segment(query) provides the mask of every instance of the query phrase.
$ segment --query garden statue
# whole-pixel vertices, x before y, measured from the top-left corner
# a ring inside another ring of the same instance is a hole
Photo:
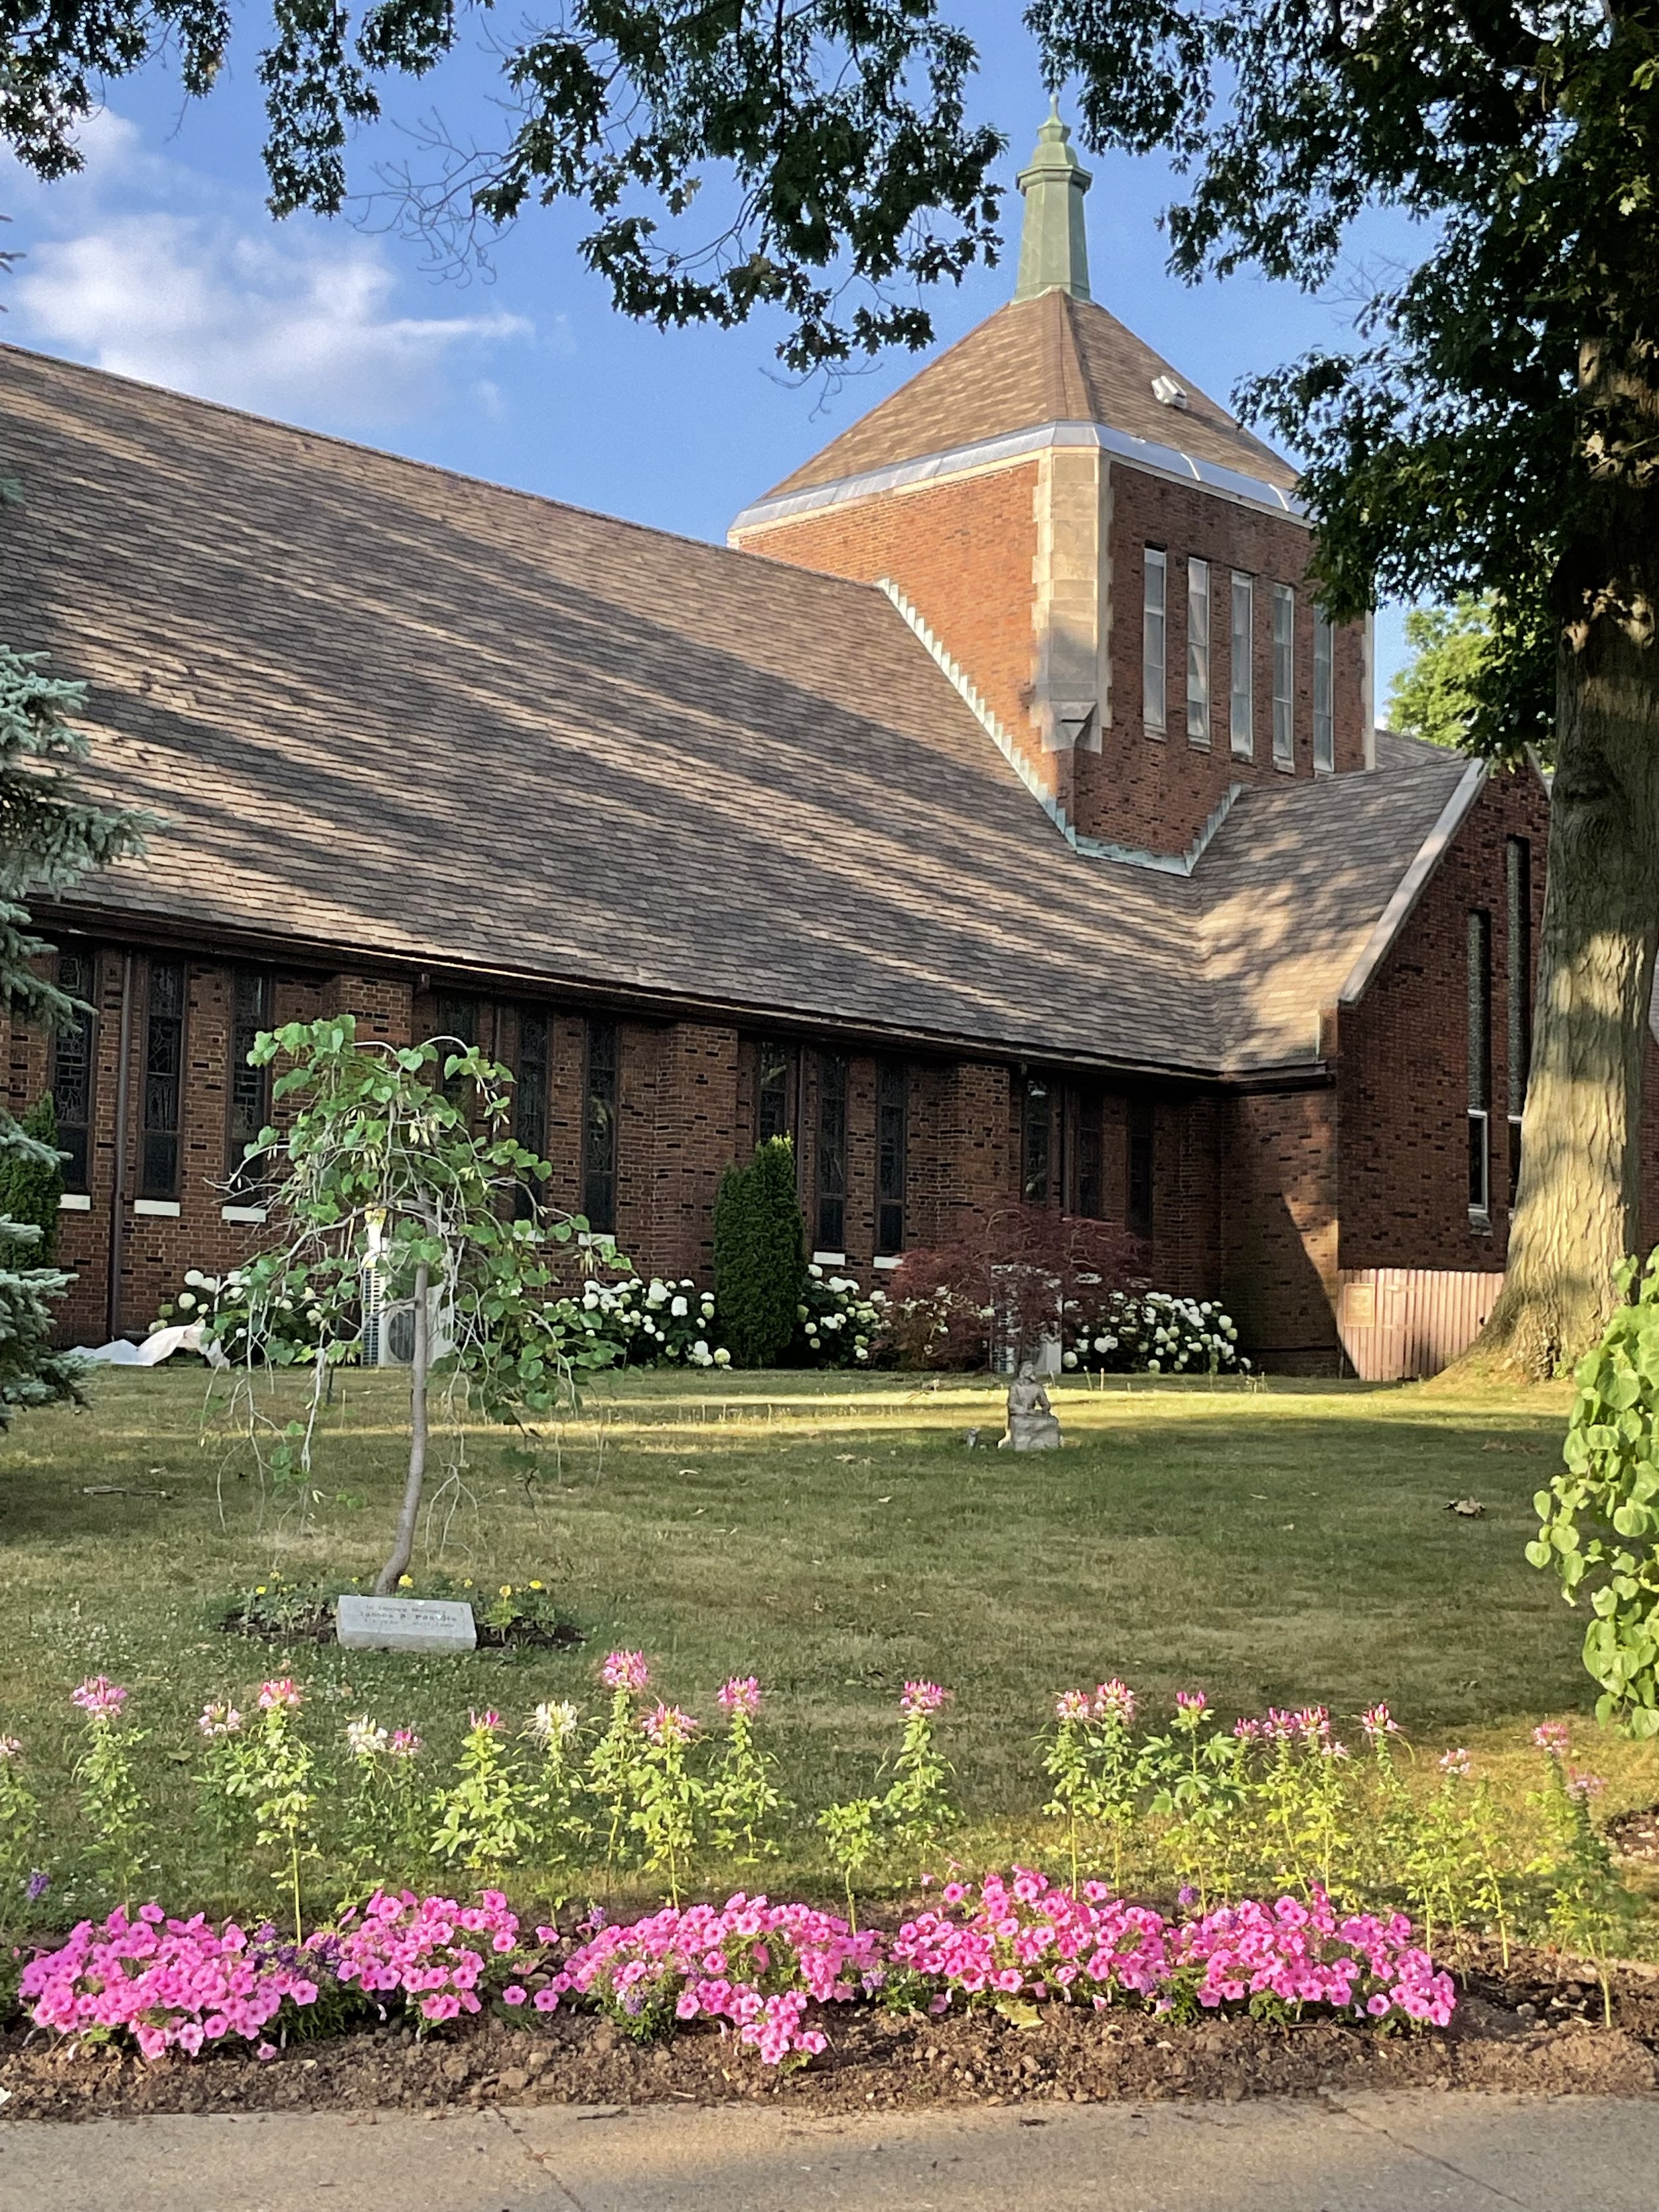
[[[1060,1441],[1060,1425],[1042,1383],[1037,1379],[1034,1362],[1024,1360],[1007,1394],[1007,1428],[1000,1445],[1019,1450],[1058,1449]]]

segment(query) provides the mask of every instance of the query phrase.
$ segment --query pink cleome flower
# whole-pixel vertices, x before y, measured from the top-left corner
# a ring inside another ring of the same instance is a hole
[[[1545,1722],[1534,1729],[1533,1740],[1535,1746],[1550,1756],[1559,1757],[1565,1754],[1570,1745],[1570,1732],[1566,1724],[1558,1722]]]
[[[235,1707],[226,1700],[208,1703],[204,1708],[198,1723],[198,1730],[204,1738],[213,1741],[240,1732],[243,1717]]]
[[[1179,1714],[1196,1719],[1207,1709],[1208,1700],[1206,1693],[1200,1690],[1178,1692],[1176,1696],[1176,1705]]]
[[[488,1709],[481,1713],[476,1710],[470,1711],[470,1725],[474,1731],[494,1734],[501,1731],[504,1725],[501,1715],[495,1709]]]
[[[609,1654],[601,1667],[601,1678],[605,1686],[614,1691],[641,1694],[648,1686],[650,1679],[649,1669],[642,1651],[618,1650]]]
[[[1472,1756],[1465,1747],[1456,1747],[1443,1753],[1437,1763],[1439,1771],[1444,1775],[1455,1778],[1468,1778],[1473,1771]]]
[[[261,1684],[257,1702],[261,1711],[297,1711],[301,1705],[302,1696],[298,1686],[292,1678],[277,1678]]]
[[[119,1715],[129,1694],[125,1688],[113,1683],[104,1674],[85,1679],[71,1694],[71,1702],[94,1720],[112,1719]]]
[[[757,1678],[751,1675],[746,1678],[731,1677],[717,1692],[717,1701],[726,1712],[751,1717],[757,1713],[762,1698]]]
[[[1569,1768],[1566,1772],[1566,1784],[1569,1793],[1580,1802],[1586,1802],[1602,1793],[1607,1786],[1606,1779],[1575,1768]]]
[[[1094,1699],[1094,1714],[1097,1719],[1116,1721],[1126,1726],[1133,1724],[1138,1707],[1138,1697],[1121,1679],[1115,1677],[1097,1686]]]
[[[1359,1716],[1360,1724],[1368,1740],[1373,1741],[1400,1732],[1397,1723],[1394,1720],[1386,1702],[1378,1701]]]
[[[1054,1707],[1056,1717],[1061,1722],[1078,1723],[1088,1720],[1091,1716],[1091,1705],[1088,1692],[1073,1688],[1057,1695]]]
[[[401,1759],[410,1759],[417,1755],[423,1747],[422,1738],[412,1729],[403,1726],[392,1733],[387,1747],[390,1755]]]
[[[651,1741],[661,1747],[684,1746],[690,1742],[698,1730],[699,1722],[679,1709],[659,1701],[653,1711],[643,1718],[641,1724],[644,1732]]]
[[[9,1735],[0,1735],[0,1759],[10,1760],[21,1755],[23,1747],[21,1739]]]
[[[913,1719],[926,1717],[939,1711],[950,1693],[939,1685],[927,1680],[907,1680],[900,1702],[900,1711],[906,1718]]]

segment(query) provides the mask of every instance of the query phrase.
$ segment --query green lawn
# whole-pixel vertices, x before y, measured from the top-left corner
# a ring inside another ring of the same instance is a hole
[[[901,1376],[621,1376],[602,1380],[574,1420],[526,1451],[498,1430],[467,1432],[464,1484],[444,1498],[444,1569],[483,1584],[544,1579],[590,1638],[582,1650],[436,1662],[306,1646],[289,1655],[225,1636],[215,1625],[227,1599],[276,1569],[291,1578],[340,1578],[372,1571],[385,1547],[400,1471],[402,1393],[396,1376],[349,1376],[319,1446],[311,1527],[276,1509],[222,1437],[200,1437],[207,1379],[192,1369],[102,1378],[90,1412],[24,1417],[0,1448],[0,1592],[10,1632],[0,1650],[0,1727],[24,1737],[38,1771],[72,1765],[78,1732],[66,1692],[90,1670],[127,1682],[157,1752],[191,1753],[193,1717],[205,1699],[290,1668],[310,1685],[323,1733],[360,1710],[417,1726],[441,1758],[453,1748],[469,1705],[491,1703],[516,1716],[550,1694],[598,1705],[593,1669],[612,1644],[643,1645],[667,1694],[702,1715],[727,1672],[758,1674],[789,1793],[808,1806],[864,1788],[893,1740],[893,1700],[907,1675],[930,1674],[954,1691],[945,1740],[975,1825],[1006,1835],[1041,1802],[1033,1743],[1056,1688],[1120,1672],[1158,1704],[1197,1684],[1231,1711],[1316,1699],[1346,1717],[1384,1695],[1427,1752],[1466,1741],[1523,1761],[1524,1721],[1590,1706],[1577,1652],[1583,1623],[1523,1561],[1534,1492],[1555,1465],[1567,1399],[1559,1389],[1503,1397],[1275,1382],[1264,1389],[1170,1381],[1065,1385],[1055,1394],[1068,1444],[1053,1457],[967,1449],[969,1425],[994,1442],[1001,1401],[990,1385],[953,1378],[938,1389]],[[1589,1754],[1628,1799],[1652,1794],[1647,1755],[1603,1740]],[[184,1765],[155,1762],[176,1789],[171,1848],[190,1854]],[[1446,1510],[1468,1494],[1485,1504],[1477,1520]],[[74,1818],[66,1793],[58,1808],[70,1849]]]

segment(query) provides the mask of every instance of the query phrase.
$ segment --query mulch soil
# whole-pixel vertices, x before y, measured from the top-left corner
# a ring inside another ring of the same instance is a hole
[[[1601,1994],[1589,1971],[1543,1953],[1524,1953],[1502,1972],[1495,1955],[1471,1963],[1453,2024],[1446,2030],[1386,2033],[1324,2021],[1281,2026],[1227,2016],[1182,2024],[1121,2007],[1102,2013],[1052,2004],[1028,2027],[986,2011],[936,2020],[890,2016],[872,2007],[836,2007],[822,2020],[831,2048],[805,2068],[782,2076],[710,2029],[682,2029],[664,2043],[638,2045],[594,2014],[560,2013],[528,2021],[484,2014],[421,2038],[400,2021],[356,2028],[331,2039],[296,2040],[263,2064],[244,2046],[148,2063],[112,2045],[76,2051],[19,2023],[0,2035],[4,2118],[78,2119],[157,2112],[371,2108],[466,2109],[496,2102],[620,2106],[652,2102],[783,2099],[823,2114],[953,2104],[1023,2104],[1099,2100],[1217,2099],[1414,2087],[1631,2095],[1659,2088],[1659,1972],[1629,1966],[1613,1971],[1613,2027],[1603,2026]]]

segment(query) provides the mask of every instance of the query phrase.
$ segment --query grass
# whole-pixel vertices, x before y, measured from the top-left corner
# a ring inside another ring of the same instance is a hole
[[[176,1797],[168,1851],[191,1852],[185,1772],[204,1700],[287,1670],[311,1685],[314,1711],[413,1723],[447,1758],[471,1704],[520,1715],[540,1698],[571,1695],[596,1709],[596,1662],[615,1643],[644,1646],[665,1694],[706,1717],[726,1674],[755,1671],[770,1692],[767,1722],[789,1795],[809,1806],[865,1789],[894,1741],[893,1703],[906,1676],[927,1674],[953,1689],[945,1741],[971,1817],[987,1832],[1027,1826],[1042,1797],[1034,1742],[1058,1687],[1118,1672],[1163,1706],[1176,1687],[1199,1684],[1229,1711],[1316,1699],[1345,1717],[1382,1695],[1428,1753],[1462,1741],[1524,1767],[1522,1722],[1571,1713],[1584,1736],[1592,1696],[1577,1657],[1583,1622],[1523,1560],[1534,1492],[1558,1463],[1565,1390],[1468,1394],[1275,1382],[1264,1389],[1139,1378],[1056,1390],[1067,1447],[1054,1456],[967,1449],[965,1431],[1000,1432],[1000,1395],[988,1383],[951,1377],[938,1389],[904,1376],[625,1375],[600,1381],[582,1415],[527,1449],[499,1430],[466,1431],[465,1485],[441,1498],[444,1570],[487,1587],[540,1577],[590,1638],[585,1649],[440,1661],[307,1646],[288,1655],[221,1632],[225,1602],[274,1571],[303,1581],[372,1573],[389,1540],[406,1411],[398,1377],[350,1376],[327,1420],[307,1526],[262,1492],[240,1453],[200,1434],[206,1379],[191,1369],[100,1378],[90,1412],[26,1416],[0,1446],[1,1728],[24,1737],[35,1766],[70,1771],[78,1741],[65,1693],[88,1671],[126,1681]],[[1607,1738],[1585,1752],[1626,1803],[1655,1796],[1652,1757]],[[56,1815],[73,1850],[73,1800],[59,1792]],[[299,1386],[285,1382],[266,1408],[281,1418]],[[1465,1520],[1446,1508],[1469,1495],[1486,1510]]]

